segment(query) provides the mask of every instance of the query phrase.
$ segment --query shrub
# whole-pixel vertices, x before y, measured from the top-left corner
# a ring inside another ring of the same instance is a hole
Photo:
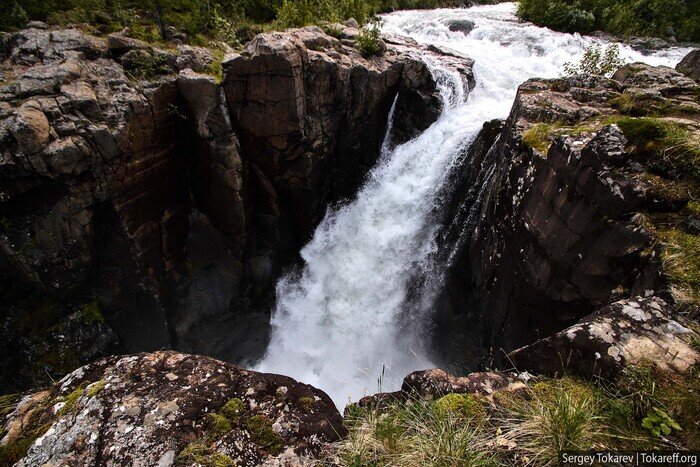
[[[363,56],[368,57],[380,54],[382,50],[381,45],[379,22],[372,22],[361,29],[356,38],[356,46]]]
[[[621,67],[625,64],[619,57],[619,46],[616,44],[611,44],[603,50],[599,45],[593,45],[586,49],[583,56],[578,64],[566,63],[564,69],[566,75],[587,74],[601,76],[610,76]]]
[[[546,26],[560,31],[585,33],[594,30],[601,30],[620,35],[632,35],[666,37],[671,29],[679,40],[700,41],[700,10],[697,6],[697,0],[520,0],[518,11],[520,17],[541,26]]]
[[[283,28],[296,27],[300,27],[316,23],[322,21],[335,22],[341,19],[336,5],[330,0],[283,0],[282,5],[277,14],[277,25]]]
[[[9,11],[9,13],[0,16],[0,30],[10,30],[19,29],[23,27],[27,24],[29,17],[27,13],[17,1],[13,1],[4,11]]]

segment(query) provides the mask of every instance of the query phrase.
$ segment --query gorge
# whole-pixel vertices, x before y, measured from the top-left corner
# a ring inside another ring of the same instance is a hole
[[[0,54],[6,79],[0,87],[0,274],[2,281],[2,392],[9,397],[0,446],[26,441],[18,465],[132,465],[203,465],[225,457],[238,465],[311,465],[351,430],[339,413],[401,401],[415,393],[430,401],[454,394],[475,394],[494,403],[493,393],[525,391],[530,375],[597,377],[616,382],[627,367],[651,360],[663,374],[684,375],[700,361],[696,323],[698,303],[693,257],[700,218],[696,204],[700,109],[696,51],[684,46],[642,51],[619,43],[624,66],[612,76],[563,75],[566,62],[576,63],[591,45],[608,45],[609,38],[564,34],[518,21],[512,2],[468,8],[396,12],[382,16],[382,54],[366,57],[355,48],[359,30],[351,23],[264,33],[223,57],[221,81],[204,73],[195,48],[165,49],[115,32],[103,40],[73,29],[51,29],[42,24],[0,37]]]

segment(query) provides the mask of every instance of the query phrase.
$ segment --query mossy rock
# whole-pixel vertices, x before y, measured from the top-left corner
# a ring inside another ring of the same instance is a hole
[[[217,452],[210,446],[202,442],[193,442],[184,448],[175,460],[175,466],[180,467],[188,467],[194,465],[202,467],[234,467],[236,464],[231,458],[221,453]]]
[[[298,405],[301,407],[304,412],[311,412],[315,400],[313,397],[305,396],[301,396],[297,401]]]
[[[237,421],[240,417],[246,410],[245,403],[241,399],[237,398],[233,398],[228,401],[224,405],[220,410],[221,415],[222,415],[232,422]]]
[[[246,420],[244,424],[246,430],[250,433],[251,441],[265,451],[274,456],[279,454],[283,451],[284,445],[284,441],[281,436],[273,431],[271,422],[266,418],[262,416],[253,416]]]
[[[229,433],[233,429],[231,422],[224,416],[218,413],[210,413],[205,416],[205,425],[208,436],[209,435],[213,438],[217,439],[222,437]]]
[[[434,405],[437,412],[442,415],[451,414],[462,418],[479,422],[483,422],[487,417],[487,411],[482,401],[474,395],[466,394],[457,394],[453,393],[446,395],[435,401]]]

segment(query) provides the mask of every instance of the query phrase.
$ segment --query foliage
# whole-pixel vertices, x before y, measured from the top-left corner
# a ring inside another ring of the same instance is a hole
[[[277,13],[277,25],[284,28],[291,27],[300,27],[312,24],[327,23],[332,23],[347,19],[353,18],[363,25],[378,11],[378,6],[375,0],[283,0],[282,4]]]
[[[495,463],[489,445],[491,437],[482,426],[449,410],[445,410],[445,406],[453,405],[446,401],[439,405],[426,401],[411,401],[405,405],[399,404],[382,411],[377,407],[359,409],[345,418],[350,426],[349,437],[336,445],[333,462],[342,465],[442,465],[446,466],[469,465],[491,465]]]
[[[672,32],[678,40],[700,41],[700,10],[696,0],[520,0],[518,13],[521,18],[541,26],[546,26],[560,31],[585,33],[600,30],[621,35],[629,35],[667,37]]]
[[[237,398],[233,398],[226,402],[226,404],[220,409],[220,413],[229,420],[233,422],[237,420],[245,411],[245,403],[241,399]]]
[[[545,123],[537,123],[523,133],[523,141],[529,146],[543,153],[547,153],[548,150],[551,144],[551,138],[553,129],[552,125]]]
[[[175,466],[182,467],[195,465],[203,467],[234,467],[235,463],[231,458],[223,454],[214,451],[214,449],[206,444],[199,442],[193,442],[184,448],[175,460]]]
[[[7,14],[0,15],[0,30],[12,30],[21,28],[25,26],[29,19],[28,15],[24,8],[15,0],[8,4],[8,2],[2,2],[6,4],[2,6],[4,12],[10,12]]]
[[[616,44],[612,44],[603,49],[598,45],[594,45],[587,48],[578,64],[566,63],[564,69],[566,75],[587,74],[601,76],[610,76],[625,64],[620,58],[619,53],[619,46]]]
[[[368,57],[380,54],[381,51],[380,26],[378,22],[372,22],[361,29],[356,38],[356,46],[363,56]]]
[[[266,418],[262,416],[252,416],[244,422],[246,428],[251,436],[251,440],[260,447],[272,455],[277,455],[281,453],[283,449],[284,442],[280,435],[273,431],[271,422]]]
[[[566,2],[561,0],[524,0],[519,3],[518,12],[520,17],[536,24],[567,32],[581,32],[583,33],[592,31],[595,19],[591,13]]]
[[[84,323],[93,325],[106,323],[104,317],[96,301],[91,302],[87,303],[80,307],[79,311],[81,319]]]
[[[155,51],[151,52],[144,50],[134,50],[129,52],[122,57],[122,63],[124,67],[131,76],[136,78],[141,77],[150,79],[155,77],[173,72],[166,55]]]
[[[697,399],[700,384],[696,369],[685,375],[661,375],[648,366],[629,366],[616,385],[600,380],[588,381],[566,376],[558,379],[538,378],[524,391],[495,393],[492,404],[471,395],[449,394],[435,401],[416,400],[410,397],[407,402],[366,407],[350,406],[344,421],[350,432],[346,439],[336,444],[328,463],[335,465],[361,466],[416,465],[556,465],[560,450],[648,450],[663,447],[668,442],[656,435],[656,428],[662,434],[670,428],[669,441],[688,449],[696,449],[700,439],[697,421],[700,414]],[[464,413],[478,413],[475,418]]]
[[[654,406],[647,414],[647,415],[642,421],[642,427],[650,431],[655,436],[670,435],[673,430],[681,431],[682,430],[681,426],[664,411]]]
[[[487,415],[486,410],[483,403],[473,395],[467,394],[448,394],[439,399],[435,403],[435,409],[440,413],[444,415],[450,413],[456,417],[461,417],[472,420],[476,423],[480,423],[486,419]]]
[[[222,415],[218,413],[208,413],[205,418],[205,425],[208,433],[211,437],[216,438],[221,438],[232,430],[232,425],[229,419]]]

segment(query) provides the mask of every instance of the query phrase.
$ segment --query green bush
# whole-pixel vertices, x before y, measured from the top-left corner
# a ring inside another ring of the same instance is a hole
[[[356,46],[363,56],[368,57],[377,55],[381,52],[380,31],[379,25],[376,21],[367,25],[361,29],[356,38]]]
[[[564,68],[565,74],[569,75],[582,74],[588,74],[602,76],[610,76],[616,72],[624,63],[619,56],[619,46],[616,44],[612,44],[603,50],[600,46],[594,45],[586,49],[582,58],[578,64],[566,63]]]
[[[521,18],[539,25],[562,31],[587,33],[593,30],[601,30],[615,34],[628,35],[667,37],[672,31],[678,40],[700,41],[700,9],[697,0],[521,0],[517,13]]]

